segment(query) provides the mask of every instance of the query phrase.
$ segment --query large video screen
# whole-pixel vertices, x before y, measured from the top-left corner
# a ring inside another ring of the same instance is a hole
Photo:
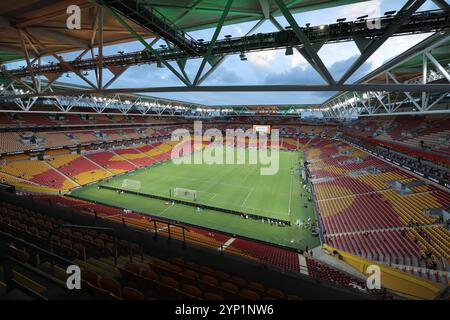
[[[271,132],[271,126],[269,125],[253,125],[253,131],[259,133],[263,133],[270,134]]]

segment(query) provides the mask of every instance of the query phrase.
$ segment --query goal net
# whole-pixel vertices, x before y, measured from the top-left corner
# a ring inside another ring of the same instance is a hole
[[[122,188],[126,189],[130,189],[137,190],[141,188],[141,182],[136,180],[126,179],[125,178],[122,182]]]
[[[175,197],[192,200],[195,201],[196,199],[196,190],[187,189],[183,188],[174,188],[172,194],[173,197]]]

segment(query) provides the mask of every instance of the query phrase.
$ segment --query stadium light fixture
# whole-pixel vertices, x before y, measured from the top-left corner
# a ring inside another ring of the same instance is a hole
[[[390,16],[396,13],[396,10],[391,10],[393,11],[388,11],[383,14],[386,16]]]
[[[288,56],[293,55],[293,47],[289,47],[291,46],[287,47],[286,48],[285,55]]]

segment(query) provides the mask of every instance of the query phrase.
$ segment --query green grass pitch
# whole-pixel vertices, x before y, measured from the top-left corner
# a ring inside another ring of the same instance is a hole
[[[73,191],[71,196],[124,208],[158,217],[186,223],[298,249],[311,248],[319,244],[319,240],[311,235],[311,231],[297,225],[298,221],[305,222],[308,218],[315,219],[312,205],[308,200],[309,195],[302,187],[299,175],[296,170],[299,166],[300,154],[296,152],[279,152],[279,171],[274,175],[260,175],[261,164],[184,164],[178,165],[169,161],[129,173]],[[168,204],[164,201],[131,194],[119,194],[112,190],[98,188],[99,184],[142,193],[169,197],[173,188],[182,188],[196,190],[196,203],[253,214],[264,217],[289,221],[292,225],[283,227],[269,224],[260,220],[246,219],[235,215],[214,210],[198,210],[194,207],[180,204]],[[139,189],[132,185],[124,185],[124,179],[138,181],[140,185]],[[246,159],[248,159],[249,150],[246,150]],[[303,207],[306,202],[307,208]]]

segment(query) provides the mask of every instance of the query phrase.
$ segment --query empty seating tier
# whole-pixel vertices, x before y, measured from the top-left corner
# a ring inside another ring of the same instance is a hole
[[[447,210],[450,205],[450,193],[418,179],[411,174],[344,143],[323,139],[323,141],[314,141],[306,153],[315,198],[325,238],[328,244],[339,249],[370,259],[388,263],[447,270],[448,265],[450,235],[438,216],[429,214],[430,210]]]

